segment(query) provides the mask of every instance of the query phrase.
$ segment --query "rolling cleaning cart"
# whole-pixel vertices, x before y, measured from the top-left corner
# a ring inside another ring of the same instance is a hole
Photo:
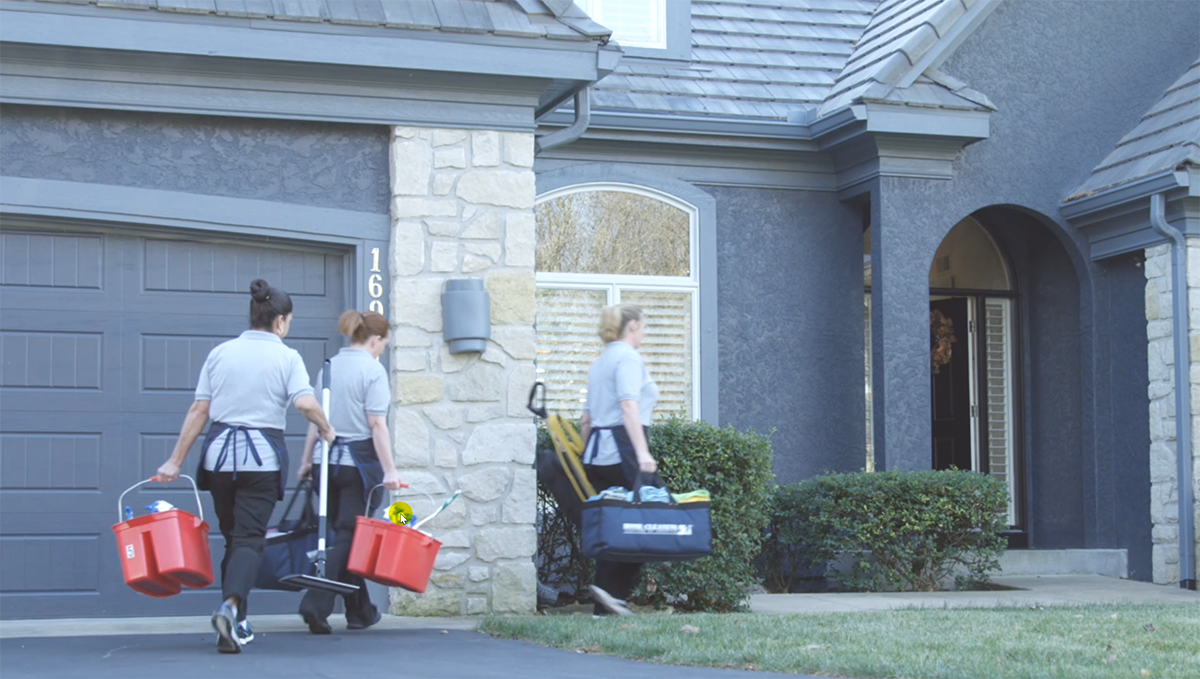
[[[177,509],[172,509],[125,520],[113,526],[126,583],[137,592],[156,598],[163,598],[179,594],[183,587],[197,589],[209,586],[213,581],[213,571],[208,539],[209,525],[203,521],[203,510],[195,480],[190,476],[180,475],[192,484],[199,516]],[[157,481],[157,476],[137,483],[124,491],[118,500],[118,518],[121,518],[125,496],[131,491],[145,484]]]

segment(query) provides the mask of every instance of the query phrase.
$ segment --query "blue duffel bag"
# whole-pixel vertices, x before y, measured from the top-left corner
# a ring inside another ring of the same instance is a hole
[[[280,581],[283,577],[298,574],[312,574],[316,572],[313,562],[308,555],[318,548],[318,516],[312,506],[313,489],[310,481],[304,480],[296,489],[286,507],[282,518],[278,525],[268,530],[259,570],[254,587],[261,590],[301,591],[304,589]],[[289,518],[297,501],[301,496],[304,502],[298,518]],[[327,527],[327,550],[332,543],[334,533]]]
[[[608,561],[636,563],[683,561],[710,555],[712,548],[710,502],[657,502],[641,501],[640,488],[634,488],[633,501],[600,497],[587,500],[582,511],[582,552],[585,557]]]

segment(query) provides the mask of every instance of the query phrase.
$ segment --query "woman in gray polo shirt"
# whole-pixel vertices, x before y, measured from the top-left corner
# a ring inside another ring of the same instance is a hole
[[[386,348],[390,329],[386,317],[376,312],[362,312],[352,310],[344,313],[339,321],[339,330],[350,339],[350,344],[330,359],[330,421],[339,433],[330,458],[328,512],[335,536],[327,558],[326,578],[359,586],[353,594],[345,595],[347,629],[364,629],[378,622],[382,617],[370,600],[363,578],[346,570],[358,516],[378,506],[385,494],[380,492],[369,498],[370,490],[382,483],[388,490],[400,490],[401,483],[392,458],[387,416],[391,398],[387,370],[378,360]],[[309,588],[302,600],[299,612],[313,634],[329,634],[333,630],[326,619],[333,612],[336,594]],[[318,428],[310,426],[299,474],[300,480],[309,477],[313,464],[321,464],[320,456],[313,457]],[[324,377],[318,374],[318,385]]]
[[[267,526],[276,502],[282,498],[286,480],[288,456],[283,436],[287,406],[292,403],[330,442],[336,437],[313,393],[300,353],[282,343],[290,328],[293,306],[288,294],[260,279],[251,282],[250,329],[211,350],[201,370],[194,402],[188,412],[171,458],[158,469],[157,478],[166,483],[177,479],[187,454],[211,417],[212,423],[203,444],[196,476],[199,488],[211,491],[214,507],[226,544],[221,569],[223,601],[211,618],[218,635],[217,650],[235,654],[254,637],[246,620],[248,594],[255,581],[260,565]]]
[[[639,350],[646,329],[642,310],[635,305],[621,304],[603,309],[599,335],[606,343],[605,350],[589,369],[587,399],[582,418],[581,434],[586,443],[583,459],[588,479],[597,492],[615,485],[632,489],[640,475],[644,485],[661,487],[663,483],[657,474],[657,465],[648,448],[648,426],[659,395],[657,387],[647,370]],[[642,564],[612,562],[597,560],[595,582],[590,588],[595,600],[594,614],[629,615],[625,600],[635,587]]]

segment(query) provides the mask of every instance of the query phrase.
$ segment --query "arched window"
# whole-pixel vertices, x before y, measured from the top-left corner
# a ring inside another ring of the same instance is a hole
[[[698,286],[696,234],[697,210],[692,205],[664,193],[627,184],[582,184],[541,195],[536,205],[537,237],[537,373],[547,386],[547,408],[572,417],[580,415],[586,396],[588,367],[603,348],[598,332],[600,309],[605,305],[625,302],[640,305],[647,316],[647,330],[641,352],[661,394],[656,413],[677,413],[692,417],[698,413]]]

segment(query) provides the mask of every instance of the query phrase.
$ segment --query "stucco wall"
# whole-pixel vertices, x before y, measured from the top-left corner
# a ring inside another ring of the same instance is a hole
[[[854,471],[865,465],[862,294],[862,218],[830,193],[705,187],[717,200],[718,227],[720,424],[766,432],[774,428],[775,469],[778,483],[792,482],[830,470]]]
[[[288,121],[265,121],[245,119],[7,105],[0,108],[0,173],[8,176],[115,185],[262,200],[380,213],[388,212],[388,128]]]

